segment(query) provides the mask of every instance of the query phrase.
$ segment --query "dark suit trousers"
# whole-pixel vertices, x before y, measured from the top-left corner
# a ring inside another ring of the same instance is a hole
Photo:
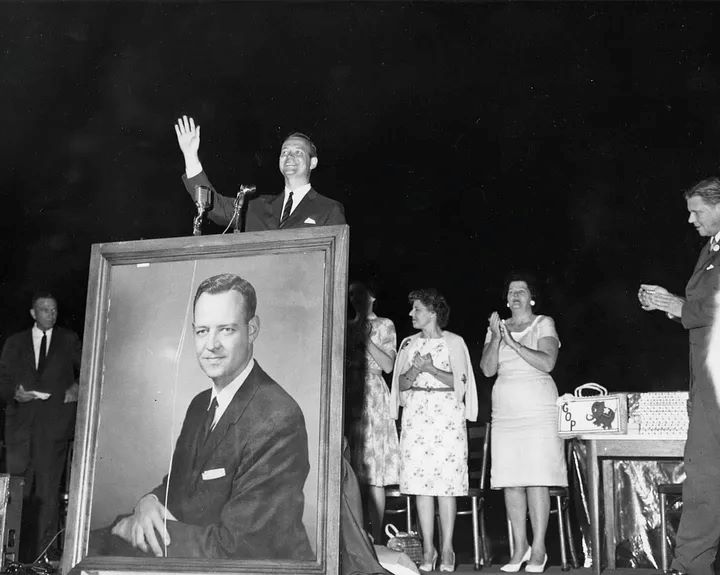
[[[672,565],[674,569],[694,575],[710,575],[714,573],[713,565],[720,540],[720,434],[718,414],[718,408],[709,385],[704,389],[692,394],[692,404],[688,437],[685,450],[685,463],[686,479],[683,486],[683,508],[676,541],[675,558]]]
[[[6,460],[7,472],[12,475],[23,476],[25,480],[22,518],[23,522],[20,537],[20,559],[25,562],[34,561],[37,556],[52,539],[59,529],[60,486],[65,468],[68,446],[67,433],[58,434],[57,426],[39,424],[36,417],[12,417],[9,413],[6,422]]]

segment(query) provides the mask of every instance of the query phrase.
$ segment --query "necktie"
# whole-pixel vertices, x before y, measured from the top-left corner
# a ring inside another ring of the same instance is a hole
[[[214,397],[209,408],[206,415],[206,419],[204,423],[200,438],[202,443],[206,441],[211,431],[217,407],[218,407],[217,399]]]
[[[280,222],[281,227],[285,223],[291,212],[293,204],[293,192],[291,191],[289,195],[288,199],[284,207]]]
[[[43,370],[46,359],[47,351],[47,335],[45,331],[43,331],[38,358],[38,363],[37,370],[40,374]]]
[[[714,235],[711,239],[710,250],[711,252],[715,252],[719,250],[720,248],[718,242],[715,237]]]

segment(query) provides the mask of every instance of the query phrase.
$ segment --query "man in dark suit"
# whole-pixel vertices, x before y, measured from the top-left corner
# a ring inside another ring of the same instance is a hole
[[[31,315],[35,322],[32,328],[10,336],[4,345],[0,359],[0,394],[6,403],[5,429],[6,469],[9,474],[23,476],[25,480],[20,547],[20,559],[25,562],[33,562],[52,540],[58,530],[60,489],[69,442],[73,434],[78,393],[77,375],[79,371],[81,352],[80,340],[74,332],[56,325],[57,315],[57,300],[49,293],[38,293],[32,297]],[[57,548],[52,548],[48,552],[53,555]]]
[[[690,223],[694,225],[700,235],[711,238],[702,249],[692,275],[687,283],[685,298],[671,294],[662,286],[642,284],[638,296],[644,310],[662,310],[669,318],[680,322],[689,333],[690,355],[690,377],[689,426],[684,458],[686,477],[683,487],[683,510],[678,531],[673,571],[695,575],[709,575],[713,573],[713,565],[720,540],[720,408],[706,364],[708,349],[708,339],[716,308],[714,297],[720,285],[720,178],[710,178],[700,182],[685,193]]]
[[[110,529],[91,534],[90,554],[139,555],[228,559],[312,559],[313,555],[302,520],[304,505],[303,487],[309,470],[307,435],[303,414],[293,398],[265,373],[253,358],[253,343],[259,334],[260,321],[256,314],[256,293],[251,283],[233,274],[223,274],[203,280],[195,295],[193,324],[197,359],[202,369],[212,381],[212,387],[198,394],[190,404],[173,454],[170,472],[158,486],[139,500],[132,515],[120,518]]]
[[[285,194],[261,196],[249,199],[244,216],[244,231],[258,231],[329,225],[346,224],[342,204],[320,194],[313,189],[310,183],[311,172],[318,164],[317,150],[310,138],[302,133],[296,132],[287,137],[282,144],[279,161],[279,169],[285,181]],[[175,126],[178,143],[185,159],[185,171],[183,181],[188,192],[194,200],[195,194],[194,189],[198,184],[212,189],[212,207],[208,214],[211,220],[220,225],[225,226],[232,222],[235,198],[230,198],[216,193],[203,169],[198,156],[200,137],[200,125],[196,126],[193,119],[183,115]]]

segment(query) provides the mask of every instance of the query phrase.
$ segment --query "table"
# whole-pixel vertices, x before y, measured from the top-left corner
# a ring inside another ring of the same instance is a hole
[[[592,550],[592,563],[593,573],[597,575],[601,574],[601,543],[599,511],[600,460],[602,469],[604,524],[607,569],[615,570],[616,536],[613,459],[625,460],[638,459],[683,459],[685,439],[669,439],[660,437],[633,435],[582,435],[578,437],[586,443],[586,462],[587,466]]]

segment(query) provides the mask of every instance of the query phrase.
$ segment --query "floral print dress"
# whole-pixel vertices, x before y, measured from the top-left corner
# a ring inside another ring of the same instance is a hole
[[[359,419],[355,427],[352,455],[353,467],[360,481],[366,484],[377,486],[393,485],[398,483],[399,447],[396,425],[390,410],[390,392],[382,374],[381,368],[368,351],[365,351],[363,368],[364,390],[362,397],[362,407]],[[371,325],[370,339],[385,352],[394,357],[397,345],[395,328],[391,320],[372,315],[368,319]]]
[[[414,382],[413,387],[444,389],[430,392],[412,389],[404,392],[405,406],[403,411],[400,444],[400,490],[404,493],[417,495],[446,496],[468,495],[467,441],[464,403],[458,399],[452,389],[446,388],[438,379],[427,373],[421,373]],[[421,338],[408,341],[408,356],[413,357],[417,351],[421,355],[430,354],[434,365],[443,371],[452,371],[449,356],[449,349],[443,338]]]

